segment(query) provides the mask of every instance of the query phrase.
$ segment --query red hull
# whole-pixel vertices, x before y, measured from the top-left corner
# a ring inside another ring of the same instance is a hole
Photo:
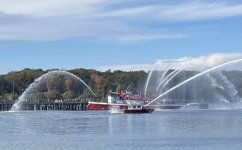
[[[88,110],[109,110],[109,104],[107,103],[103,103],[93,102],[89,102],[88,107],[87,105]]]

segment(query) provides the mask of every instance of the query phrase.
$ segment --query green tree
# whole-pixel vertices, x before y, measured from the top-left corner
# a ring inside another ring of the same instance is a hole
[[[56,90],[52,90],[52,91],[45,92],[44,94],[47,99],[51,100],[62,99],[63,98],[61,94],[61,93]]]
[[[63,98],[66,99],[72,99],[76,98],[76,94],[72,91],[67,91],[63,94]]]

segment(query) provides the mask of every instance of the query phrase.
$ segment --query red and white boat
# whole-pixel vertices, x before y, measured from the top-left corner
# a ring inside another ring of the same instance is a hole
[[[118,112],[129,113],[150,113],[154,111],[154,109],[178,109],[182,106],[174,103],[169,102],[159,103],[153,105],[146,106],[144,105],[150,101],[146,101],[142,100],[142,97],[140,92],[139,95],[134,95],[130,92],[123,92],[122,90],[120,94],[113,92],[110,91],[108,95],[108,102],[89,102],[88,106],[88,110],[117,110]]]
[[[94,102],[90,101],[87,106],[88,110],[105,110],[114,109],[114,108],[119,110],[123,110],[128,109],[128,106],[132,103],[142,103],[141,98],[141,94],[137,95],[133,95],[131,92],[127,92],[121,91],[121,93],[119,94],[116,92],[114,92],[110,91],[108,95],[108,102]]]

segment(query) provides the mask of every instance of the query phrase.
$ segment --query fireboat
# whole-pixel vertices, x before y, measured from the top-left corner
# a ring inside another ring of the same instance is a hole
[[[126,113],[150,113],[154,111],[154,109],[150,108],[145,108],[144,106],[144,102],[142,101],[142,97],[140,92],[138,95],[134,95],[130,92],[126,91],[121,91],[120,95],[116,92],[114,92],[110,91],[108,95],[108,102],[92,102],[90,101],[87,106],[88,110],[105,110],[116,109],[121,112]]]

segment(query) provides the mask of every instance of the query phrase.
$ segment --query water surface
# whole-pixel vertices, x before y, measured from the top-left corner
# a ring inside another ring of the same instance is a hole
[[[0,150],[51,150],[55,149],[62,150],[73,150],[77,149],[88,150],[94,149],[113,150],[132,150],[137,149],[145,150],[149,149],[156,150],[174,150],[178,149],[185,150],[210,150],[220,149],[219,150],[235,149],[242,150],[242,110],[236,110],[173,110],[171,111],[156,111],[150,114],[112,114],[107,111],[82,111],[78,112],[62,111],[51,111],[21,112],[0,112]]]

